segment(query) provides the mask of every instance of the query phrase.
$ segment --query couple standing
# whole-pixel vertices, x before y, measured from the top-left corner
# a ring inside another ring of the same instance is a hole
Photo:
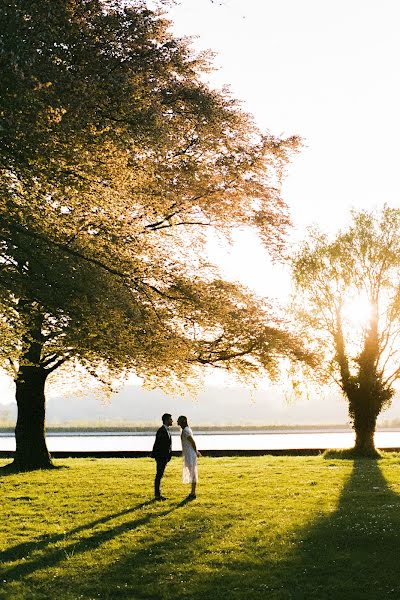
[[[183,465],[182,482],[186,484],[191,483],[191,492],[188,497],[191,501],[196,498],[196,485],[198,478],[197,457],[201,455],[196,446],[191,429],[185,416],[180,416],[176,422],[181,428],[181,434]],[[171,435],[169,429],[173,423],[171,414],[165,413],[162,417],[163,425],[158,429],[152,452],[152,456],[156,461],[155,492],[155,500],[162,500],[166,499],[160,492],[160,484],[167,464],[170,460],[172,455],[172,446]]]

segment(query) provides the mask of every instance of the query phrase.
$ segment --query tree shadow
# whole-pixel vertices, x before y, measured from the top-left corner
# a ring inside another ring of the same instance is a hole
[[[3,563],[18,560],[25,558],[29,553],[43,550],[51,544],[66,540],[72,536],[106,523],[112,520],[140,510],[155,503],[154,499],[142,503],[134,507],[125,509],[119,512],[110,514],[100,518],[84,524],[62,533],[56,534],[43,535],[31,541],[22,543],[0,552],[0,563]]]
[[[217,575],[195,583],[192,599],[210,600],[217,595],[222,599],[258,598],[307,600],[311,598],[322,600],[334,600],[341,599],[362,600],[389,597],[400,598],[400,582],[398,574],[398,549],[400,545],[400,496],[391,490],[376,461],[371,459],[354,460],[353,470],[341,493],[337,508],[333,513],[318,519],[301,531],[297,532],[293,550],[286,556],[277,560],[271,558],[271,551],[261,543],[253,548],[253,561],[240,560],[223,566],[223,578]],[[254,541],[246,540],[248,554],[252,551],[250,546]]]
[[[73,589],[74,598],[96,597],[97,593],[104,600],[130,599],[141,600],[161,600],[178,597],[186,599],[192,598],[190,584],[199,574],[196,563],[191,561],[203,544],[202,538],[209,533],[209,523],[203,518],[198,518],[200,513],[191,510],[192,500],[187,497],[171,508],[157,515],[165,520],[163,526],[155,532],[156,542],[151,538],[152,530],[147,530],[144,537],[137,546],[132,540],[125,545],[120,545],[118,555],[114,560],[110,560],[109,548],[105,548],[105,560],[106,566],[102,567],[97,563],[95,568],[89,569],[82,575],[71,571],[53,581],[50,579],[46,581],[46,591],[62,597],[64,592]],[[107,536],[91,536],[89,544],[77,550],[95,550],[102,543],[108,541]],[[188,507],[182,514],[176,514],[172,525],[170,517],[173,512]],[[123,526],[113,530],[115,536],[122,534],[127,529]],[[136,526],[149,524],[152,518],[136,522]],[[182,595],[176,594],[177,586]],[[217,596],[213,595],[211,599],[215,600]],[[47,566],[42,563],[39,568]]]
[[[35,468],[29,468],[23,469],[16,466],[12,462],[4,465],[0,466],[0,478],[4,477],[21,475],[22,476],[28,473],[33,472],[37,472],[42,470],[45,471],[57,471],[71,468],[67,465],[58,465],[52,464],[47,467],[41,469]]]
[[[378,460],[366,458],[354,460],[352,472],[341,493],[336,511],[330,515],[316,521],[305,531],[295,551],[285,566],[286,572],[289,568],[295,576],[287,588],[289,598],[310,598],[327,599],[348,598],[352,600],[370,598],[399,597],[400,583],[397,571],[398,557],[395,549],[399,547],[400,537],[400,496],[391,489],[381,471]]]
[[[153,500],[148,501],[131,508],[112,514],[82,525],[63,533],[41,537],[31,542],[19,544],[0,553],[0,559],[1,563],[23,560],[17,565],[3,570],[1,576],[7,582],[17,581],[33,573],[37,570],[44,569],[55,566],[69,556],[94,550],[106,542],[125,533],[147,525],[152,521],[159,518],[164,518],[187,503],[186,499],[171,507],[126,521],[118,525],[99,531],[56,548],[49,547],[50,545],[67,541],[75,535],[104,524],[114,519],[134,513],[152,505],[162,507]]]

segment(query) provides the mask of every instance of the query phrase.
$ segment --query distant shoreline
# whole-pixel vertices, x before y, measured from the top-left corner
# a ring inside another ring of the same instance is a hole
[[[269,432],[294,431],[340,430],[351,431],[352,427],[348,424],[287,425],[204,425],[192,425],[193,430],[200,432],[244,432]],[[66,432],[75,433],[85,432],[90,433],[103,432],[140,433],[153,432],[159,427],[159,423],[152,425],[118,425],[102,424],[100,423],[96,425],[70,425],[48,426],[46,429],[47,433],[59,433]],[[8,425],[4,426],[0,425],[0,433],[9,433],[14,432],[14,426]],[[393,426],[381,426],[377,429],[393,429]],[[179,431],[179,427],[171,427],[172,431]]]
[[[352,431],[352,427],[348,424],[319,424],[297,425],[200,425],[192,425],[193,430],[198,433],[237,433],[235,434],[258,433],[306,432],[337,431]],[[48,426],[45,431],[49,434],[69,434],[78,433],[97,434],[101,433],[142,434],[153,434],[159,426],[159,424],[149,425],[118,425],[102,424],[100,423],[96,425],[89,424]],[[396,431],[400,430],[400,424],[396,422],[392,423],[382,423],[377,427],[377,431]],[[15,429],[13,425],[0,425],[0,434],[13,434]],[[179,432],[179,428],[176,425],[171,428],[173,433]]]

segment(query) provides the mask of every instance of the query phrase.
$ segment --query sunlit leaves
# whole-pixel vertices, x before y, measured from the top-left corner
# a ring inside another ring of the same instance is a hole
[[[200,364],[229,365],[241,374],[256,374],[264,368],[273,376],[279,356],[304,359],[299,342],[281,331],[281,323],[272,316],[271,309],[240,288],[220,281],[217,271],[204,258],[205,229],[212,227],[225,233],[242,224],[256,228],[272,253],[280,252],[289,218],[278,190],[283,168],[300,141],[295,137],[282,140],[261,133],[228,93],[207,89],[200,76],[209,66],[209,56],[195,56],[187,41],[173,38],[163,17],[147,9],[142,2],[102,2],[98,0],[56,2],[12,0],[0,14],[0,63],[4,84],[0,91],[0,112],[3,143],[1,150],[0,197],[1,257],[0,284],[5,294],[0,308],[9,332],[14,330],[13,360],[21,355],[21,330],[29,326],[19,307],[41,313],[43,320],[38,342],[42,345],[41,365],[51,371],[63,360],[78,361],[105,381],[131,369],[150,382],[191,378]]]

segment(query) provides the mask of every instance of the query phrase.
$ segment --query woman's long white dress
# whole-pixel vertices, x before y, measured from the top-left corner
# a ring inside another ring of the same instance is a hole
[[[189,441],[188,437],[193,437],[192,431],[188,425],[182,431],[181,435],[182,449],[183,462],[182,483],[188,483],[197,482],[198,478],[197,455]]]

